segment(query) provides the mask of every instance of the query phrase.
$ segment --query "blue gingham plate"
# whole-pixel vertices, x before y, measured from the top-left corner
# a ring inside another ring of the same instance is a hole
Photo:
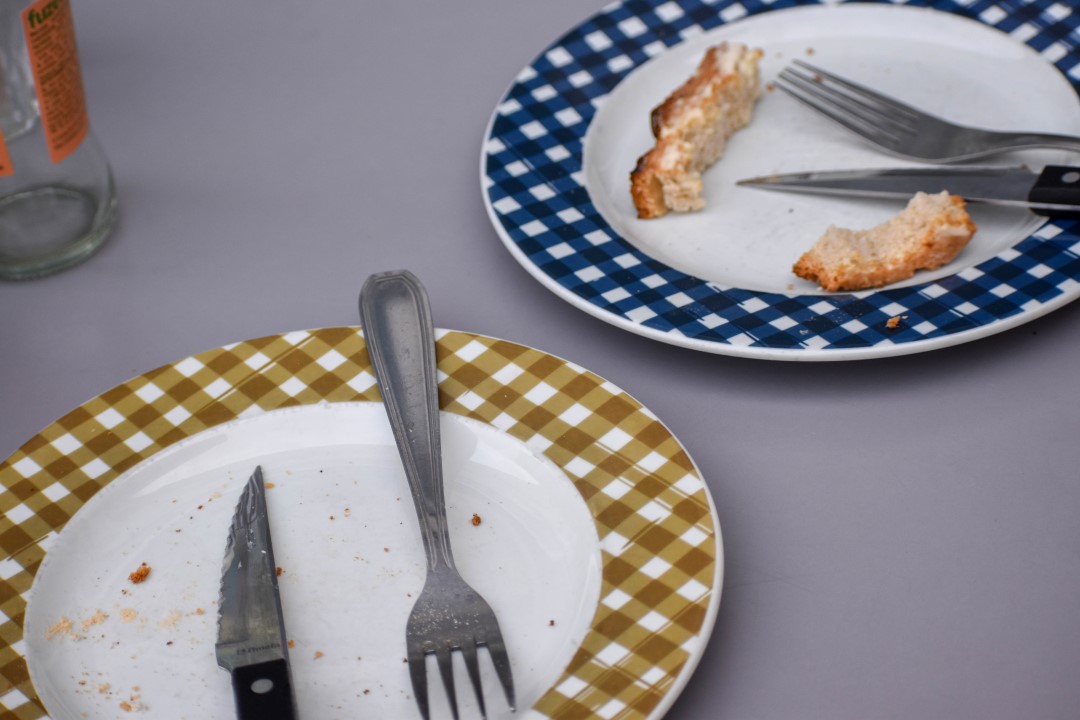
[[[929,2],[837,4],[795,0],[630,0],[613,4],[564,35],[519,73],[492,116],[481,156],[482,191],[495,228],[512,255],[540,282],[576,307],[624,329],[668,343],[714,353],[785,360],[847,360],[914,353],[961,343],[1012,328],[1068,303],[1080,294],[1080,222],[1059,219],[1046,222],[1022,210],[968,206],[980,230],[954,263],[879,291],[828,295],[790,273],[792,263],[830,224],[869,228],[898,211],[903,205],[781,194],[733,186],[736,179],[775,172],[910,164],[881,154],[767,85],[796,56],[877,86],[936,113],[977,125],[1080,134],[1080,13],[1054,1],[933,0]],[[629,171],[651,144],[647,113],[690,74],[706,47],[722,40],[740,41],[763,49],[762,78],[766,86],[751,125],[735,134],[720,162],[705,174],[707,209],[648,221],[636,219],[629,197]],[[1080,163],[1075,154],[1041,151],[996,158],[986,164]]]

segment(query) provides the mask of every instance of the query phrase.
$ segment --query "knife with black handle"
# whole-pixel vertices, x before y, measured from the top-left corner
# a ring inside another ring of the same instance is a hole
[[[1080,219],[1080,167],[1049,165],[1039,172],[1023,167],[947,166],[827,171],[765,176],[738,181],[741,186],[810,193],[866,197],[886,197],[909,198],[919,191],[934,194],[945,191],[969,201],[1027,208],[1039,215]]]
[[[219,665],[231,673],[238,720],[297,720],[296,705],[292,685],[284,623],[280,600],[261,468],[257,467],[241,494],[228,534],[222,572],[219,611],[218,640],[215,649]]]

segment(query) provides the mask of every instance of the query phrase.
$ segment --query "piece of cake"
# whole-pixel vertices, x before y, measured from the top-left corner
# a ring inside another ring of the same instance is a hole
[[[740,43],[724,42],[708,50],[693,76],[651,112],[652,132],[656,139],[656,146],[641,157],[631,175],[631,195],[640,218],[657,218],[671,210],[683,212],[704,208],[702,172],[719,159],[730,136],[750,122],[755,102],[761,93],[758,64],[763,52]]]
[[[904,210],[881,225],[867,230],[853,230],[831,226],[809,251],[803,254],[793,268],[794,273],[800,277],[817,282],[826,292],[851,291],[881,286],[910,278],[918,271],[935,269],[953,260],[974,235],[976,228],[965,208],[965,200],[945,192],[930,194],[920,192],[915,195]]]

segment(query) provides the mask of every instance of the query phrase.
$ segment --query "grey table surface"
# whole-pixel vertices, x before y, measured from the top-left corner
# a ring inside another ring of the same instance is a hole
[[[85,264],[42,280],[0,285],[0,458],[64,413],[134,375],[229,342],[297,329],[358,324],[355,299],[369,273],[407,266],[423,279],[433,300],[436,324],[513,340],[570,359],[624,388],[657,414],[685,445],[706,478],[722,524],[726,570],[719,616],[702,662],[669,716],[678,720],[772,718],[1073,718],[1080,715],[1080,448],[1078,438],[1080,306],[1072,305],[1005,333],[930,353],[851,363],[784,363],[708,355],[638,337],[580,312],[535,282],[504,249],[486,215],[477,178],[481,141],[490,113],[517,72],[551,42],[601,7],[573,0],[379,3],[221,2],[144,3],[99,0],[75,4],[76,22],[92,124],[114,167],[121,205],[121,222],[105,247]]]

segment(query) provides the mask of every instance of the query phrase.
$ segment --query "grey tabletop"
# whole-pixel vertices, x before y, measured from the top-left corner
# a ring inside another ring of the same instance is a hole
[[[1073,718],[1080,707],[1080,449],[1075,355],[1080,354],[1080,306],[1070,305],[1004,333],[929,353],[847,363],[789,363],[720,356],[678,348],[626,332],[579,311],[540,285],[507,253],[486,215],[478,177],[480,146],[490,113],[517,72],[555,39],[601,7],[576,1],[435,3],[253,2],[129,3],[101,0],[76,4],[76,24],[92,125],[114,168],[121,210],[118,228],[104,247],[84,265],[37,281],[0,283],[0,457],[6,457],[55,418],[134,375],[229,342],[299,329],[357,324],[357,290],[371,272],[407,267],[425,281],[437,325],[516,341],[571,360],[625,388],[666,423],[700,466],[718,510],[725,546],[725,574],[719,615],[703,659],[669,716],[681,720],[769,718]]]

